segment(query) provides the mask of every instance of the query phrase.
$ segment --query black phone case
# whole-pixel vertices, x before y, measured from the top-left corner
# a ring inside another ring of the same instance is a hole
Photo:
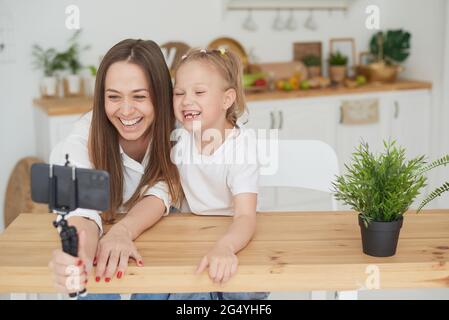
[[[109,176],[107,172],[99,170],[80,168],[75,168],[76,182],[78,197],[77,207],[86,209],[90,209],[104,211],[108,209],[109,201]],[[37,163],[32,165],[31,170],[31,197],[34,202],[45,203],[49,203],[49,187],[50,165],[43,163]],[[68,206],[70,205],[72,186],[72,167],[68,166],[53,165],[53,175],[57,178],[56,187],[58,197],[56,200],[57,207]]]

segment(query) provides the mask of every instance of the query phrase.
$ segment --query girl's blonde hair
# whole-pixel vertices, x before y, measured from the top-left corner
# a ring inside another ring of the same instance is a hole
[[[175,74],[183,64],[193,61],[200,61],[209,63],[216,68],[226,82],[227,85],[226,90],[230,89],[234,89],[236,93],[236,98],[234,102],[227,111],[226,115],[226,119],[236,126],[237,119],[247,111],[243,86],[243,67],[240,59],[236,54],[231,51],[222,49],[204,49],[196,48],[188,51],[186,55],[184,55],[175,67]]]

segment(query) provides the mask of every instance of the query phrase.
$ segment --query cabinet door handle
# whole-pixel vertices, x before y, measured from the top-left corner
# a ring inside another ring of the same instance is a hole
[[[398,101],[395,101],[394,104],[395,107],[394,112],[394,117],[396,120],[399,116],[400,108]]]
[[[270,129],[274,129],[274,121],[275,121],[273,112],[271,110],[270,112],[270,118],[271,120],[270,125]]]
[[[339,123],[342,124],[343,122],[343,108],[344,107],[340,106],[340,112]]]
[[[283,112],[281,111],[279,111],[279,119],[280,117],[278,129],[282,129],[283,127]]]

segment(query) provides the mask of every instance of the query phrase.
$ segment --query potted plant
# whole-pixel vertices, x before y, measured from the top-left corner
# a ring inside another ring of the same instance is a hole
[[[381,31],[372,36],[370,43],[370,52],[375,61],[365,66],[360,66],[357,68],[359,73],[365,75],[370,81],[387,82],[394,82],[397,78],[398,73],[404,69],[401,65],[409,56],[410,52],[410,44],[411,34],[401,29],[397,30],[388,30],[386,33]]]
[[[60,53],[58,53],[55,49],[51,48],[45,50],[39,45],[35,44],[32,49],[32,54],[34,57],[34,65],[36,69],[42,69],[44,76],[40,82],[40,90],[42,98],[54,97],[58,95],[57,89],[58,85],[58,80],[56,72],[64,69],[64,62]]]
[[[77,41],[82,30],[77,30],[69,41],[70,46],[62,55],[66,67],[71,73],[65,77],[64,82],[64,96],[78,96],[83,94],[82,78],[79,74],[79,72],[83,67],[80,61],[80,56],[79,58],[81,52],[90,48],[90,46],[86,46],[81,48]]]
[[[391,256],[395,254],[400,231],[403,221],[403,215],[419,194],[421,188],[426,185],[426,178],[423,174],[425,166],[424,155],[407,161],[405,157],[405,149],[397,146],[394,142],[384,142],[385,152],[377,155],[370,152],[368,144],[362,142],[353,155],[351,164],[345,166],[347,170],[346,174],[338,176],[333,184],[336,199],[350,206],[354,210],[359,213],[358,217],[362,240],[363,252],[368,255],[379,257]]]
[[[332,53],[330,54],[329,63],[329,76],[332,82],[336,83],[337,84],[342,84],[342,83],[346,77],[347,70],[347,66],[348,58],[345,56],[339,51],[335,52],[337,53]]]
[[[308,55],[303,58],[303,62],[307,68],[309,78],[313,79],[321,76],[321,59],[319,56],[315,55]]]
[[[433,190],[421,203],[416,212],[420,212],[425,206],[436,198],[440,196],[444,193],[449,191],[449,182],[447,181],[440,186]],[[449,155],[446,155],[441,158],[437,160],[434,161],[422,170],[423,173],[437,167],[441,166],[445,166],[449,164]]]
[[[93,96],[94,94],[96,77],[97,69],[95,66],[91,65],[86,68],[89,70],[89,75],[84,78],[85,92],[87,96]]]

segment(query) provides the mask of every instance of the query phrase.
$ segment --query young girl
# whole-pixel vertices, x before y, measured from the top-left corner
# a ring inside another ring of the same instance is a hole
[[[200,273],[208,268],[209,277],[215,282],[224,284],[236,273],[238,264],[236,253],[245,247],[254,235],[256,224],[256,210],[259,167],[257,163],[256,149],[257,141],[254,132],[246,129],[236,120],[244,113],[246,108],[242,83],[242,69],[240,61],[236,55],[226,50],[215,50],[195,49],[184,56],[176,69],[173,105],[176,118],[184,127],[176,137],[178,141],[172,152],[172,161],[177,164],[184,194],[191,212],[200,215],[222,215],[233,216],[233,221],[228,230],[203,257],[199,262],[196,272]],[[268,293],[212,293],[212,298],[227,299],[262,299],[267,297]]]
[[[71,213],[68,217],[69,224],[76,226],[80,235],[78,258],[75,258],[57,249],[49,265],[53,274],[54,284],[59,292],[78,292],[84,289],[93,264],[97,264],[95,280],[109,282],[115,276],[120,279],[125,273],[130,258],[134,259],[139,266],[143,266],[143,261],[133,242],[142,232],[154,224],[164,215],[168,214],[170,204],[177,201],[180,193],[179,175],[176,167],[170,160],[170,134],[176,124],[172,106],[172,85],[170,75],[159,46],[152,41],[133,40],[129,39],[116,44],[105,54],[98,71],[93,106],[93,110],[80,119],[72,132],[52,153],[50,162],[57,164],[65,164],[64,154],[69,154],[70,164],[79,167],[106,170],[110,176],[110,210],[102,215],[103,220],[113,223],[117,213],[127,213],[121,220],[113,225],[109,232],[100,238],[103,232],[102,221],[98,211],[79,209]],[[68,277],[66,273],[67,267],[78,266],[81,276],[77,289],[66,287]],[[90,298],[119,299],[120,295],[89,295]]]

